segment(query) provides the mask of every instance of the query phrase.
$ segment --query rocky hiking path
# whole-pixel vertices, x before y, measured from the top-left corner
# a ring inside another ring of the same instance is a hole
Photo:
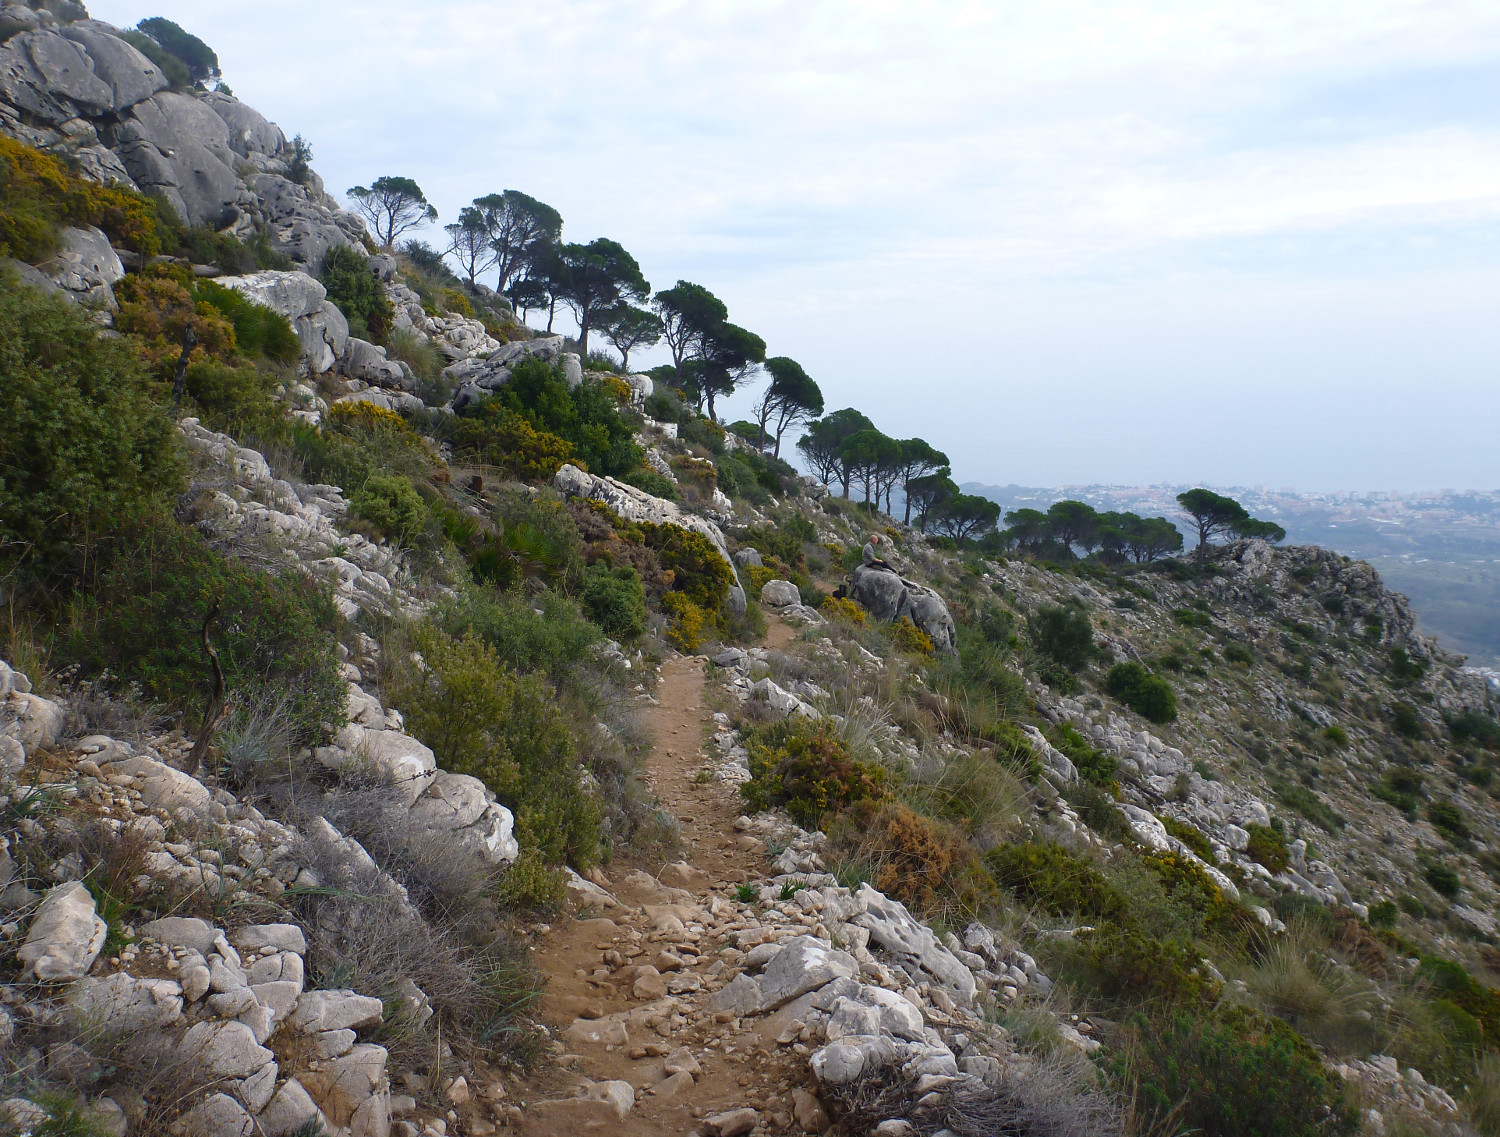
[[[577,917],[563,917],[536,938],[535,960],[548,982],[540,1014],[560,1050],[555,1060],[513,1090],[521,1132],[530,1137],[591,1133],[637,1137],[660,1134],[729,1137],[736,1134],[821,1132],[829,1124],[812,1095],[805,1047],[788,1048],[780,1015],[744,1020],[708,1009],[708,996],[734,973],[719,956],[724,934],[717,929],[740,919],[747,908],[736,898],[735,885],[764,875],[766,846],[760,838],[736,830],[742,804],[733,783],[699,780],[711,716],[704,705],[704,658],[678,656],[665,661],[648,721],[655,741],[643,775],[660,803],[680,824],[687,860],[663,866],[615,867],[572,891],[581,904]],[[766,646],[783,647],[796,633],[774,620]]]

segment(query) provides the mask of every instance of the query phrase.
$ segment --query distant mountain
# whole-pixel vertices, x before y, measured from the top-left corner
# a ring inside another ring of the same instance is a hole
[[[1316,544],[1373,564],[1391,587],[1409,596],[1426,632],[1439,635],[1447,646],[1470,656],[1473,665],[1500,666],[1500,491],[1399,494],[1298,493],[1294,491],[1232,486],[1214,488],[1241,501],[1254,516],[1276,521],[1288,531],[1288,544]],[[970,482],[962,486],[964,492],[986,496],[1006,509],[1045,508],[1057,500],[1082,500],[1098,508],[1168,517],[1185,530],[1175,499],[1188,485],[1115,486],[1097,485],[1052,487],[996,486]]]

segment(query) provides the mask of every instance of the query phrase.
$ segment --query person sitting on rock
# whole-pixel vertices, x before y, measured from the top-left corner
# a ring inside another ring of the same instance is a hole
[[[864,547],[862,553],[862,562],[864,567],[878,569],[891,572],[897,571],[890,564],[878,556],[878,547],[882,539],[879,533],[871,535],[869,541]]]

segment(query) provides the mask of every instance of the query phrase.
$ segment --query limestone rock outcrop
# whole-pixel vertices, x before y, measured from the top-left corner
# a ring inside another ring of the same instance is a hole
[[[876,618],[886,622],[897,622],[906,616],[931,639],[936,650],[943,652],[956,651],[956,634],[953,620],[942,597],[932,589],[902,578],[898,573],[860,565],[853,573],[851,588],[851,596]]]
[[[4,10],[5,39],[0,44],[0,131],[33,146],[62,155],[85,177],[102,184],[116,182],[157,196],[185,223],[248,236],[258,228],[268,235],[272,248],[315,270],[333,245],[357,246],[365,228],[361,219],[341,208],[313,174],[304,185],[289,180],[289,143],[278,128],[225,92],[171,91],[167,77],[110,24],[95,20],[60,21],[50,13],[9,5]]]
[[[742,614],[746,609],[746,597],[722,531],[713,521],[688,512],[674,502],[651,495],[642,490],[612,478],[591,475],[567,463],[555,475],[554,486],[566,496],[600,501],[625,520],[671,525],[698,533],[710,541],[736,578],[728,601],[732,610]]]

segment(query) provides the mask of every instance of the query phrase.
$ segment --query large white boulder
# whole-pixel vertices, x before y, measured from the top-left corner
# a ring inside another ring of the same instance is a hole
[[[381,778],[390,789],[393,797],[403,798],[408,805],[414,803],[431,784],[437,773],[436,761],[432,751],[418,740],[398,730],[373,730],[357,724],[349,724],[338,733],[333,747],[319,748],[315,753],[317,760],[330,768],[347,769],[363,766]]]
[[[905,579],[894,572],[860,565],[853,573],[851,596],[878,619],[887,622],[897,622],[906,616],[930,638],[938,652],[956,651],[956,633],[953,621],[944,601],[934,590]]]
[[[801,604],[801,596],[796,586],[789,581],[781,580],[772,580],[765,583],[761,590],[761,601],[769,606],[778,608]]]
[[[916,965],[965,1003],[971,1002],[977,989],[973,973],[938,941],[931,930],[916,920],[903,905],[865,883],[855,897],[866,909],[851,922],[870,931],[870,942]]]
[[[38,908],[25,942],[17,953],[27,973],[44,982],[76,981],[86,975],[103,947],[107,936],[107,924],[97,916],[95,901],[81,882],[73,881],[52,888]]]
[[[81,228],[70,227],[62,230],[59,250],[42,270],[74,300],[113,310],[116,306],[113,286],[125,277],[123,265],[104,233],[95,227]]]
[[[251,1027],[237,1021],[205,1022],[192,1026],[184,1036],[178,1052],[183,1059],[194,1067],[197,1073],[210,1080],[247,1077],[257,1072],[274,1060],[274,1053],[258,1044]]]
[[[137,778],[143,802],[150,808],[159,808],[171,812],[184,809],[206,818],[212,804],[212,796],[206,787],[194,778],[145,755],[116,759],[106,765],[108,772],[126,774]]]
[[[170,82],[160,69],[131,45],[112,33],[114,29],[94,21],[80,21],[62,29],[61,36],[77,44],[86,52],[92,63],[95,76],[110,88],[112,97],[110,109],[117,114],[167,88]]]
[[[478,779],[440,771],[409,811],[409,818],[420,831],[445,835],[460,842],[469,852],[494,865],[507,865],[514,862],[520,850],[513,834],[514,819],[510,811],[496,801],[493,795]]]
[[[173,980],[138,977],[120,972],[101,979],[86,977],[75,984],[69,993],[69,1002],[79,1018],[81,1027],[91,1037],[101,1034],[116,1035],[169,1025],[181,1017],[183,1006],[182,986]]]

